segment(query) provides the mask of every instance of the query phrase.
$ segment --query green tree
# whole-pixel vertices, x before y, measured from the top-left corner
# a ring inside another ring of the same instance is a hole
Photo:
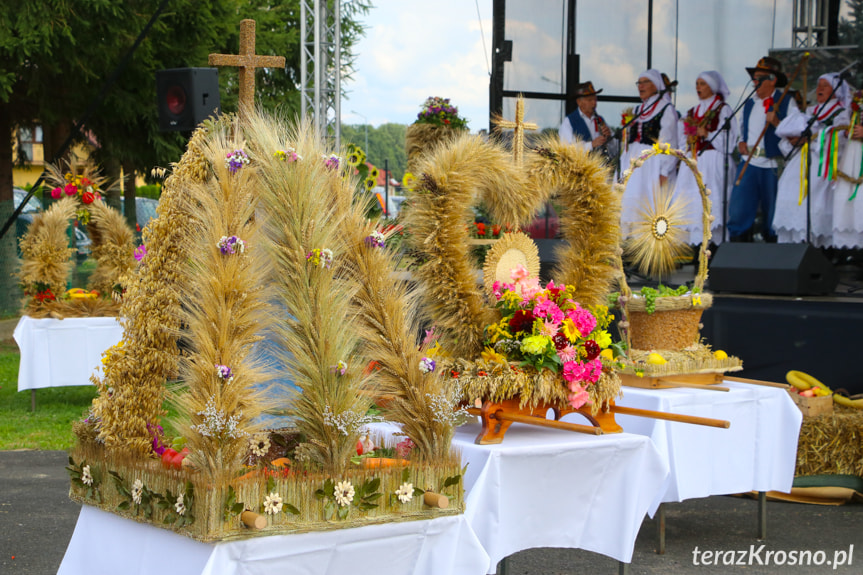
[[[842,45],[856,46],[855,57],[859,59],[863,57],[863,0],[847,0],[846,5],[849,9],[850,13],[848,18],[840,18],[838,27],[839,43]],[[857,86],[860,86],[863,79],[863,70],[860,66],[856,66],[852,73],[854,79],[852,83]]]
[[[0,133],[6,134],[0,140],[0,221],[5,222],[12,210],[12,136],[19,127],[42,124],[46,159],[59,147],[137,37],[162,0],[28,0],[0,13]],[[159,132],[154,75],[157,69],[207,65],[207,53],[237,53],[240,20],[247,17],[257,20],[257,53],[286,55],[287,73],[277,70],[257,71],[257,100],[267,109],[284,108],[289,114],[299,111],[299,0],[172,0],[118,79],[85,129],[100,143],[95,156],[115,176],[123,165],[127,174],[147,173],[153,165],[166,166],[178,159],[185,144],[185,134]],[[342,43],[345,74],[349,76],[354,59],[352,48],[363,31],[358,17],[368,11],[370,2],[361,0],[342,6]],[[0,243],[0,313],[17,309],[17,298],[11,277],[14,267],[14,233],[7,233]],[[236,111],[237,72],[223,67],[220,71],[223,111]],[[130,201],[126,217],[134,222],[134,201]],[[134,197],[134,185],[127,185],[127,197]]]
[[[366,133],[368,129],[368,150],[365,150],[368,161],[383,171],[385,160],[388,160],[389,169],[396,180],[400,181],[403,177],[407,164],[405,141],[407,126],[401,124],[387,123],[376,128],[372,126],[343,124],[341,127],[343,144],[352,143],[365,149]]]

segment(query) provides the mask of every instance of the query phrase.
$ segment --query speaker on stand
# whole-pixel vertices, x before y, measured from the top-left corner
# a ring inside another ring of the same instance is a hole
[[[735,243],[724,243],[718,249],[710,264],[708,286],[711,291],[799,296],[808,295],[826,295],[834,292],[838,282],[838,275],[834,267],[821,251],[807,244]]]
[[[220,107],[218,72],[217,68],[179,68],[156,71],[156,79],[160,131],[190,131],[195,129],[199,123],[212,115],[218,115]]]

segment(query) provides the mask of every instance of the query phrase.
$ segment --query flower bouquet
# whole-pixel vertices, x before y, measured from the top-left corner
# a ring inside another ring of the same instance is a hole
[[[599,380],[603,372],[603,365],[599,354],[611,344],[611,336],[606,329],[613,318],[605,306],[583,307],[572,299],[573,286],[556,285],[551,280],[544,289],[535,278],[530,277],[523,266],[518,266],[512,273],[513,284],[494,282],[494,297],[503,316],[499,322],[487,326],[486,355],[497,360],[517,362],[519,368],[532,368],[538,372],[547,370],[560,375],[569,391],[568,402],[575,410],[591,401],[587,389]]]
[[[415,122],[408,127],[406,135],[406,149],[408,160],[408,171],[413,172],[420,157],[440,143],[449,140],[455,136],[468,130],[467,120],[458,115],[458,108],[452,105],[448,98],[434,97],[429,97],[423,104]]]

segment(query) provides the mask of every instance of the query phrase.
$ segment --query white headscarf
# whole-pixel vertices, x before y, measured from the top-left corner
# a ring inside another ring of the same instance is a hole
[[[657,94],[664,90],[665,85],[660,72],[655,69],[649,69],[644,71],[639,75],[639,79],[644,78],[649,80],[654,84],[657,89]],[[649,114],[640,117],[640,121],[647,121],[664,109],[666,107],[660,102]],[[655,95],[648,98],[647,102],[641,104],[640,110],[647,104],[648,108],[655,102]],[[669,90],[662,96],[662,100],[671,103],[670,94]]]
[[[730,91],[721,74],[717,71],[706,71],[701,73],[698,77],[709,85],[714,94],[719,95],[726,101],[730,95]]]
[[[849,86],[847,81],[842,81],[840,86],[839,74],[835,73],[827,73],[819,76],[819,81],[823,79],[827,81],[835,90],[832,96],[840,102],[842,106],[847,108],[850,104],[851,100],[851,95]]]

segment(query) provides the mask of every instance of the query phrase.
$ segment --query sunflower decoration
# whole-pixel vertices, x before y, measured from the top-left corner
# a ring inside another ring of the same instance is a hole
[[[409,172],[405,172],[402,181],[402,186],[412,191],[416,184],[416,177],[413,173]]]
[[[655,189],[651,197],[647,198],[639,212],[639,218],[635,223],[632,236],[624,244],[624,256],[635,265],[642,274],[661,277],[670,273],[675,269],[677,260],[690,255],[691,249],[685,242],[682,227],[688,223],[684,218],[687,205],[685,201],[674,197],[672,188],[663,186]]]
[[[376,178],[369,176],[364,180],[363,185],[365,189],[366,190],[370,192],[375,188],[376,184]]]
[[[366,156],[363,150],[354,144],[351,144],[348,146],[347,163],[350,167],[356,168],[366,160]]]
[[[378,168],[373,166],[370,170],[369,175],[369,177],[375,179],[373,180],[377,180],[379,176],[379,172]]]
[[[492,247],[488,252],[485,259],[483,270],[483,274],[486,291],[491,296],[494,292],[494,286],[495,282],[511,283],[511,272],[519,265],[523,266],[529,273],[531,277],[539,278],[540,262],[537,246],[530,237],[521,232],[505,233]]]

